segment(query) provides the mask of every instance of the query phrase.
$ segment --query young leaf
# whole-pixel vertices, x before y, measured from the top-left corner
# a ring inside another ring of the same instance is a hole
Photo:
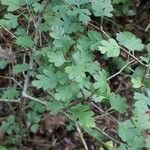
[[[112,93],[109,99],[110,103],[112,108],[122,113],[126,111],[127,107],[127,105],[125,101],[125,98],[120,96],[121,95],[117,95],[113,93]]]
[[[26,114],[28,119],[31,123],[38,123],[41,119],[42,115],[39,114],[33,111],[30,111],[30,112]]]
[[[4,146],[0,145],[0,150],[9,150]]]
[[[55,100],[51,100],[53,101],[48,102],[47,106],[47,110],[52,112],[50,113],[54,115],[55,115],[59,112],[65,107],[64,103],[60,103],[62,102]]]
[[[63,38],[64,34],[64,29],[62,27],[58,27],[56,26],[51,28],[52,32],[50,32],[50,36],[55,39],[61,40]]]
[[[135,128],[134,124],[129,120],[125,120],[127,121],[119,122],[118,127],[119,125],[119,132],[118,130],[119,135],[124,142],[127,142],[128,140],[129,143],[132,142],[132,141],[137,134],[138,136],[139,132],[141,134],[139,130],[137,133],[137,128]]]
[[[148,57],[150,61],[150,43],[148,44],[147,45]]]
[[[42,12],[43,10],[43,5],[35,1],[32,5],[35,12]]]
[[[130,51],[142,51],[144,47],[144,45],[142,43],[141,39],[137,38],[135,35],[130,32],[119,32],[121,33],[117,33],[116,39],[120,42],[119,43]]]
[[[8,64],[8,61],[1,59],[0,60],[0,70],[2,70],[6,68]]]
[[[87,63],[87,65],[85,67],[86,72],[88,72],[92,75],[94,76],[96,73],[97,75],[97,73],[100,69],[99,63],[97,61],[93,61],[95,62]]]
[[[145,95],[141,93],[135,92],[134,95],[134,99],[136,100],[135,105],[137,111],[142,114],[146,112],[145,111],[149,110],[148,109],[148,105],[150,105],[150,99],[149,101],[150,98],[145,96]]]
[[[111,0],[91,0],[92,5],[92,9],[95,16],[99,16],[103,17],[104,16],[108,17],[112,17],[113,6],[111,4]]]
[[[128,0],[112,0],[112,2],[113,4],[124,3],[128,2]]]
[[[55,96],[56,100],[61,100],[66,102],[66,101],[70,100],[70,99],[73,95],[72,90],[72,86],[68,85],[62,85],[64,86],[59,86],[56,90]]]
[[[12,0],[14,1],[10,0],[1,0],[1,4],[4,5],[8,6],[7,10],[10,11],[14,11],[20,8],[20,6],[24,5],[26,2],[23,0]]]
[[[100,41],[102,40],[102,37],[100,33],[92,30],[89,30],[87,34],[88,34],[89,39],[91,40],[90,44],[90,48],[92,51],[97,50],[99,45],[100,45]]]
[[[44,72],[44,76],[43,74],[40,74],[36,76],[37,80],[35,80],[31,83],[36,87],[39,88],[43,88],[45,90],[51,89],[55,88],[57,84],[57,80],[56,75],[50,70],[46,70],[45,68]]]
[[[110,89],[108,84],[107,81],[106,77],[107,77],[104,73],[103,71],[99,71],[98,74],[99,75],[94,75],[94,78],[96,81],[93,85],[95,89],[98,89],[98,92],[102,94],[104,94],[106,92],[110,92]]]
[[[37,132],[39,128],[39,124],[35,123],[33,125],[32,123],[31,130],[34,134],[35,133]]]
[[[84,126],[89,128],[94,127],[95,127],[95,120],[93,116],[94,116],[94,114],[89,108],[89,106],[80,104],[77,105],[71,108],[71,115],[74,120],[79,122],[79,124],[81,124],[84,128]]]
[[[106,52],[107,57],[118,57],[120,53],[120,49],[119,46],[115,40],[110,38],[108,41],[104,40],[103,40],[100,42],[102,46],[98,46],[99,52],[100,50],[102,54],[105,54]]]
[[[90,15],[91,15],[90,11],[87,9],[80,9],[79,17],[79,21],[80,21],[84,24],[89,24],[87,23],[91,20],[89,16]]]
[[[32,48],[34,44],[34,43],[31,38],[32,37],[27,36],[29,35],[25,35],[23,36],[19,36],[16,41],[16,44],[23,47],[24,48]]]
[[[14,100],[14,99],[19,97],[20,93],[20,91],[15,88],[17,87],[11,87],[9,88],[5,91],[4,92],[2,96],[2,99],[5,99]]]
[[[29,68],[29,64],[25,63],[23,64],[18,64],[14,66],[13,67],[13,73],[16,74],[21,73],[19,72],[27,71]]]
[[[57,76],[58,82],[62,85],[66,83],[67,83],[69,78],[67,73],[58,71],[56,74]]]
[[[90,1],[88,0],[81,0],[83,1],[79,0],[65,0],[65,2],[71,5],[75,5],[79,6],[85,4],[86,4]]]
[[[0,24],[7,28],[8,30],[16,28],[18,25],[17,16],[11,13],[6,14],[4,15],[4,19],[0,19]]]
[[[44,113],[45,111],[45,106],[39,103],[34,101],[30,101],[29,105],[31,109],[35,111],[36,112],[40,113]]]
[[[132,80],[131,80],[133,84],[133,87],[136,88],[140,88],[142,86],[142,82],[140,77],[136,77],[138,78],[132,78]]]
[[[77,65],[79,66],[71,65],[73,66],[68,66],[65,68],[65,72],[69,74],[69,78],[72,80],[76,80],[74,81],[79,82],[83,80],[83,78],[85,78],[86,77],[85,72],[84,66],[81,66]]]
[[[63,62],[64,64],[66,60],[65,59],[62,52],[61,51],[58,51],[54,52],[49,52],[48,54],[49,62],[55,63],[53,64],[57,67],[61,67],[59,66],[63,65]]]

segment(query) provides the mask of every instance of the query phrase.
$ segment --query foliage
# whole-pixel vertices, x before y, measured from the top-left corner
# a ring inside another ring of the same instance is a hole
[[[2,98],[5,99],[13,100],[14,99],[19,97],[20,95],[20,91],[15,88],[17,87],[11,87],[9,88],[3,92]]]
[[[115,35],[111,33],[106,34],[102,26],[110,20],[114,21],[111,17],[115,16],[115,7],[120,5],[129,6],[129,0],[55,0],[49,1],[45,4],[46,0],[42,2],[38,0],[14,0],[13,2],[9,0],[0,0],[0,2],[5,11],[0,20],[0,30],[6,30],[12,37],[13,49],[18,56],[16,64],[0,58],[0,70],[7,69],[8,65],[11,69],[11,73],[12,77],[4,77],[2,78],[12,80],[9,87],[1,92],[1,99],[7,103],[16,102],[16,98],[20,100],[18,105],[11,105],[19,108],[19,114],[11,114],[3,120],[0,126],[0,130],[11,137],[16,136],[15,140],[27,136],[23,122],[26,121],[29,129],[33,134],[37,133],[40,125],[44,118],[44,114],[48,112],[55,116],[59,113],[65,114],[75,124],[79,124],[79,126],[96,139],[101,141],[108,140],[109,136],[106,138],[98,127],[96,108],[100,110],[101,106],[108,110],[101,112],[103,116],[111,116],[112,111],[117,116],[128,116],[129,110],[133,113],[128,118],[117,121],[118,125],[118,134],[123,142],[119,146],[120,150],[134,150],[141,149],[145,147],[150,148],[149,137],[145,137],[146,131],[150,129],[149,115],[150,97],[149,65],[150,57],[150,43],[145,46],[140,38],[128,31],[119,31]],[[115,77],[121,73],[124,75],[126,74],[131,80],[130,85],[134,95],[133,107],[129,106],[126,98],[123,93],[119,93],[119,88],[115,91],[113,83],[110,79],[114,78],[115,83],[117,78]],[[140,64],[132,66],[132,61],[128,66],[129,60],[134,60]],[[111,148],[113,147],[112,141],[108,141],[106,145]],[[125,52],[132,57],[123,57]],[[18,120],[23,118],[22,125]],[[101,24],[101,28],[98,27],[97,24]],[[135,50],[137,55],[133,55]],[[142,53],[144,49],[144,47],[146,52]],[[14,108],[13,112],[17,111]],[[116,41],[114,38],[116,35]],[[140,58],[136,58],[140,55]],[[20,117],[20,111],[22,116]]]
[[[117,33],[116,39],[118,40],[121,45],[125,47],[130,51],[142,51],[144,47],[144,45],[142,43],[141,39],[138,38],[130,32],[119,32],[121,33]]]
[[[98,47],[102,54],[103,54],[107,53],[107,57],[118,57],[120,53],[120,48],[116,41],[115,40],[110,38],[108,41],[104,40],[101,41],[101,45],[103,45]]]

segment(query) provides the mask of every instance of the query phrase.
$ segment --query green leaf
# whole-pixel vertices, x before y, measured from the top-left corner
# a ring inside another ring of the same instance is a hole
[[[24,71],[27,71],[29,68],[29,64],[25,63],[23,64],[18,64],[14,66],[13,67],[13,73],[16,74],[20,73]]]
[[[56,27],[53,27],[51,28],[52,32],[51,30],[50,35],[52,38],[61,40],[63,38],[64,34],[64,29],[60,27],[54,26]]]
[[[117,95],[113,93],[112,93],[109,99],[110,103],[112,108],[122,113],[126,111],[127,107],[127,105],[125,101],[125,98],[120,96],[121,95]]]
[[[7,99],[14,100],[14,99],[19,97],[20,93],[20,91],[15,88],[17,87],[11,87],[9,88],[5,91],[4,92],[2,96],[2,99]]]
[[[95,102],[102,102],[103,99],[107,99],[107,97],[101,96],[97,96],[96,94],[92,96],[92,100]]]
[[[9,150],[4,146],[0,145],[0,150]]]
[[[12,29],[16,28],[18,25],[17,16],[11,13],[6,14],[4,15],[4,19],[0,19],[0,27],[2,25],[9,30]]]
[[[69,78],[67,73],[58,71],[56,74],[57,74],[58,82],[62,85],[66,83],[67,83]]]
[[[54,38],[53,44],[54,46],[54,50],[58,50],[58,49],[65,53],[68,51],[74,42],[70,36],[66,35],[63,28],[62,27],[58,27],[56,26],[51,28],[52,32],[50,34],[51,37]]]
[[[119,132],[118,130],[119,135],[124,142],[128,142],[128,144],[133,145],[134,138],[137,137],[141,137],[141,131],[135,127],[133,123],[129,120],[127,120],[123,122],[119,122],[118,127],[119,125]]]
[[[57,87],[55,95],[56,100],[61,100],[66,102],[66,101],[70,100],[70,99],[73,95],[72,90],[72,86],[68,85],[65,85]]]
[[[37,2],[34,2],[32,5],[35,12],[42,12],[44,8],[43,9],[43,5]]]
[[[0,59],[0,70],[4,70],[7,66],[8,65],[8,61],[6,60]]]
[[[88,24],[88,23],[91,19],[89,15],[91,15],[90,11],[87,9],[81,9],[79,15],[79,21],[80,21],[84,24]]]
[[[121,33],[117,33],[117,37],[116,38],[119,42],[119,43],[130,51],[142,51],[144,47],[144,45],[142,43],[141,39],[137,38],[135,35],[130,32],[119,32]]]
[[[103,71],[99,71],[98,74],[99,75],[94,75],[94,79],[96,80],[94,84],[93,85],[95,89],[98,89],[98,92],[102,94],[106,93],[104,92],[109,92],[110,90],[109,86],[107,82],[107,78],[106,80],[107,76]],[[101,96],[103,95],[98,95]]]
[[[45,106],[39,103],[34,101],[30,101],[29,105],[31,109],[35,111],[36,112],[40,113],[44,113],[45,111]]]
[[[100,42],[102,46],[98,46],[99,52],[100,50],[102,54],[105,54],[106,52],[107,57],[118,57],[120,53],[120,48],[116,41],[115,40],[110,38],[108,41],[104,40],[103,40]]]
[[[20,128],[16,121],[16,119],[14,115],[9,115],[8,118],[7,116],[5,120],[1,122],[0,130],[4,133],[8,134],[10,137],[13,133],[13,135],[16,134],[18,134],[16,135],[20,134]],[[14,136],[13,138],[15,138]]]
[[[114,150],[114,146],[113,141],[110,140],[110,141],[105,142],[105,144],[108,148],[110,150]]]
[[[57,84],[57,80],[56,75],[50,70],[46,70],[45,68],[44,72],[44,76],[43,74],[40,74],[36,76],[37,80],[35,80],[31,83],[36,87],[39,88],[43,88],[45,90],[51,89],[55,88]]]
[[[149,114],[144,113],[144,114],[140,112],[134,111],[135,115],[134,119],[135,119],[137,123],[139,128],[145,130],[149,130],[150,128],[150,120],[149,122],[150,118]],[[146,110],[145,111],[146,113]]]
[[[83,36],[79,38],[77,42],[77,47],[80,51],[84,51],[82,50],[87,51],[90,49],[91,44],[91,40],[86,36]]]
[[[127,61],[129,60],[124,60],[124,59],[120,57],[116,57],[118,58],[114,59],[115,65],[118,70],[122,69],[128,62]],[[131,69],[131,64],[129,64],[125,69],[124,67],[124,72],[129,73],[131,73],[130,67]]]
[[[14,1],[10,0],[0,0],[2,5],[4,5],[8,6],[7,10],[10,11],[14,11],[20,8],[20,6],[24,5],[25,3],[25,1],[23,0],[12,0]]]
[[[77,5],[78,6],[89,3],[89,0],[81,0],[83,1],[79,0],[65,0],[65,2],[71,5]]]
[[[55,63],[53,64],[57,67],[59,67],[65,63],[66,61],[62,52],[61,51],[57,51],[55,52],[49,52],[48,54],[49,62]]]
[[[16,31],[15,34],[18,36],[23,36],[27,34],[25,29],[20,26],[19,26]]]
[[[112,0],[112,3],[114,4],[125,3],[129,1],[127,0]]]
[[[34,134],[35,133],[37,132],[39,128],[39,124],[34,123],[33,125],[32,123],[31,130]]]
[[[24,48],[32,48],[34,44],[34,43],[31,38],[32,37],[27,36],[29,35],[25,35],[23,36],[19,36],[16,41],[16,44]]]
[[[138,78],[132,78],[132,80],[131,80],[133,84],[134,89],[135,88],[139,88],[142,87],[142,81],[140,77],[136,77]]]
[[[85,67],[86,72],[88,72],[92,75],[98,74],[97,73],[99,70],[100,72],[100,67],[98,62],[97,61],[93,61],[95,62],[87,63],[87,65]]]
[[[85,51],[77,51],[73,54],[73,58],[74,60],[76,65],[80,66],[80,65],[84,66],[89,65],[87,64],[92,62],[92,59],[90,53],[89,53]]]
[[[95,127],[95,120],[93,116],[94,116],[94,113],[90,110],[88,105],[85,105],[79,104],[71,108],[71,115],[74,120],[79,122],[79,124],[81,124],[84,128],[84,126],[89,128],[91,127]]]
[[[141,93],[135,92],[134,95],[134,99],[136,100],[135,105],[136,109],[140,114],[144,114],[146,110],[147,112],[148,109],[148,105],[150,105],[150,99],[149,101],[150,98],[145,96],[145,95]]]
[[[102,133],[95,128],[93,128],[83,127],[84,130],[90,135],[99,141],[105,140],[106,138]],[[101,149],[100,148],[100,150],[101,150]]]
[[[88,36],[91,41],[89,44],[91,45],[89,45],[91,50],[93,51],[98,49],[99,44],[100,46],[100,42],[102,39],[102,37],[100,33],[92,30],[89,30],[87,34],[88,34]]]
[[[150,61],[150,43],[148,44],[147,45],[148,57]]]
[[[73,66],[68,66],[65,68],[65,72],[69,74],[69,78],[72,80],[76,80],[74,81],[79,82],[83,80],[83,78],[85,78],[86,77],[85,72],[84,66],[81,66],[77,65],[79,66],[71,65]]]
[[[28,121],[30,121],[32,123],[38,123],[41,119],[42,117],[43,116],[33,111],[30,111],[30,112],[26,114],[28,119]]]
[[[111,0],[92,0],[91,4],[92,2],[92,9],[95,16],[99,16],[103,17],[104,16],[108,17],[112,17],[113,6],[111,4]]]
[[[59,101],[55,100],[51,100],[53,101],[48,102],[47,106],[47,110],[52,112],[50,113],[54,115],[55,115],[62,110],[65,106],[64,104]]]

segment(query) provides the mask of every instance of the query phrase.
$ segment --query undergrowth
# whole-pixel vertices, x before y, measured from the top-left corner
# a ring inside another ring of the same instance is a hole
[[[130,2],[126,0],[45,0],[41,2],[40,0],[0,0],[1,4],[0,6],[1,12],[0,26],[1,36],[6,34],[10,37],[8,45],[1,43],[0,54],[0,70],[2,73],[0,79],[4,81],[5,86],[1,86],[1,103],[5,103],[9,109],[8,115],[3,118],[0,125],[0,130],[4,135],[7,145],[12,145],[17,148],[18,146],[22,147],[22,141],[28,137],[27,131],[28,127],[33,134],[37,132],[46,112],[48,112],[52,115],[63,114],[72,124],[80,134],[85,149],[89,149],[81,132],[81,129],[93,137],[106,148],[105,141],[109,141],[109,149],[129,150],[150,149],[150,112],[149,108],[150,104],[150,66],[149,62],[150,58],[150,43],[142,43],[142,40],[131,32],[124,29],[117,30],[113,33],[107,31],[107,22],[114,24],[113,18],[118,15],[125,15],[130,16],[134,15],[134,11],[130,9]],[[129,84],[133,95],[131,102],[129,102],[128,98],[113,88],[113,82],[117,80],[119,75],[123,76],[126,75],[130,80]],[[112,136],[99,125],[97,118],[98,113],[105,118],[112,119],[115,123],[116,136]],[[7,146],[3,145],[1,149],[7,149]],[[149,24],[147,27],[145,32],[149,30]]]

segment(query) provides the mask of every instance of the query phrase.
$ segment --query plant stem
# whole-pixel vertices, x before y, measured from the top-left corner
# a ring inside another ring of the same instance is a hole
[[[82,142],[84,146],[85,150],[88,150],[88,147],[84,139],[83,135],[79,126],[77,122],[76,124],[76,128],[78,132]]]

